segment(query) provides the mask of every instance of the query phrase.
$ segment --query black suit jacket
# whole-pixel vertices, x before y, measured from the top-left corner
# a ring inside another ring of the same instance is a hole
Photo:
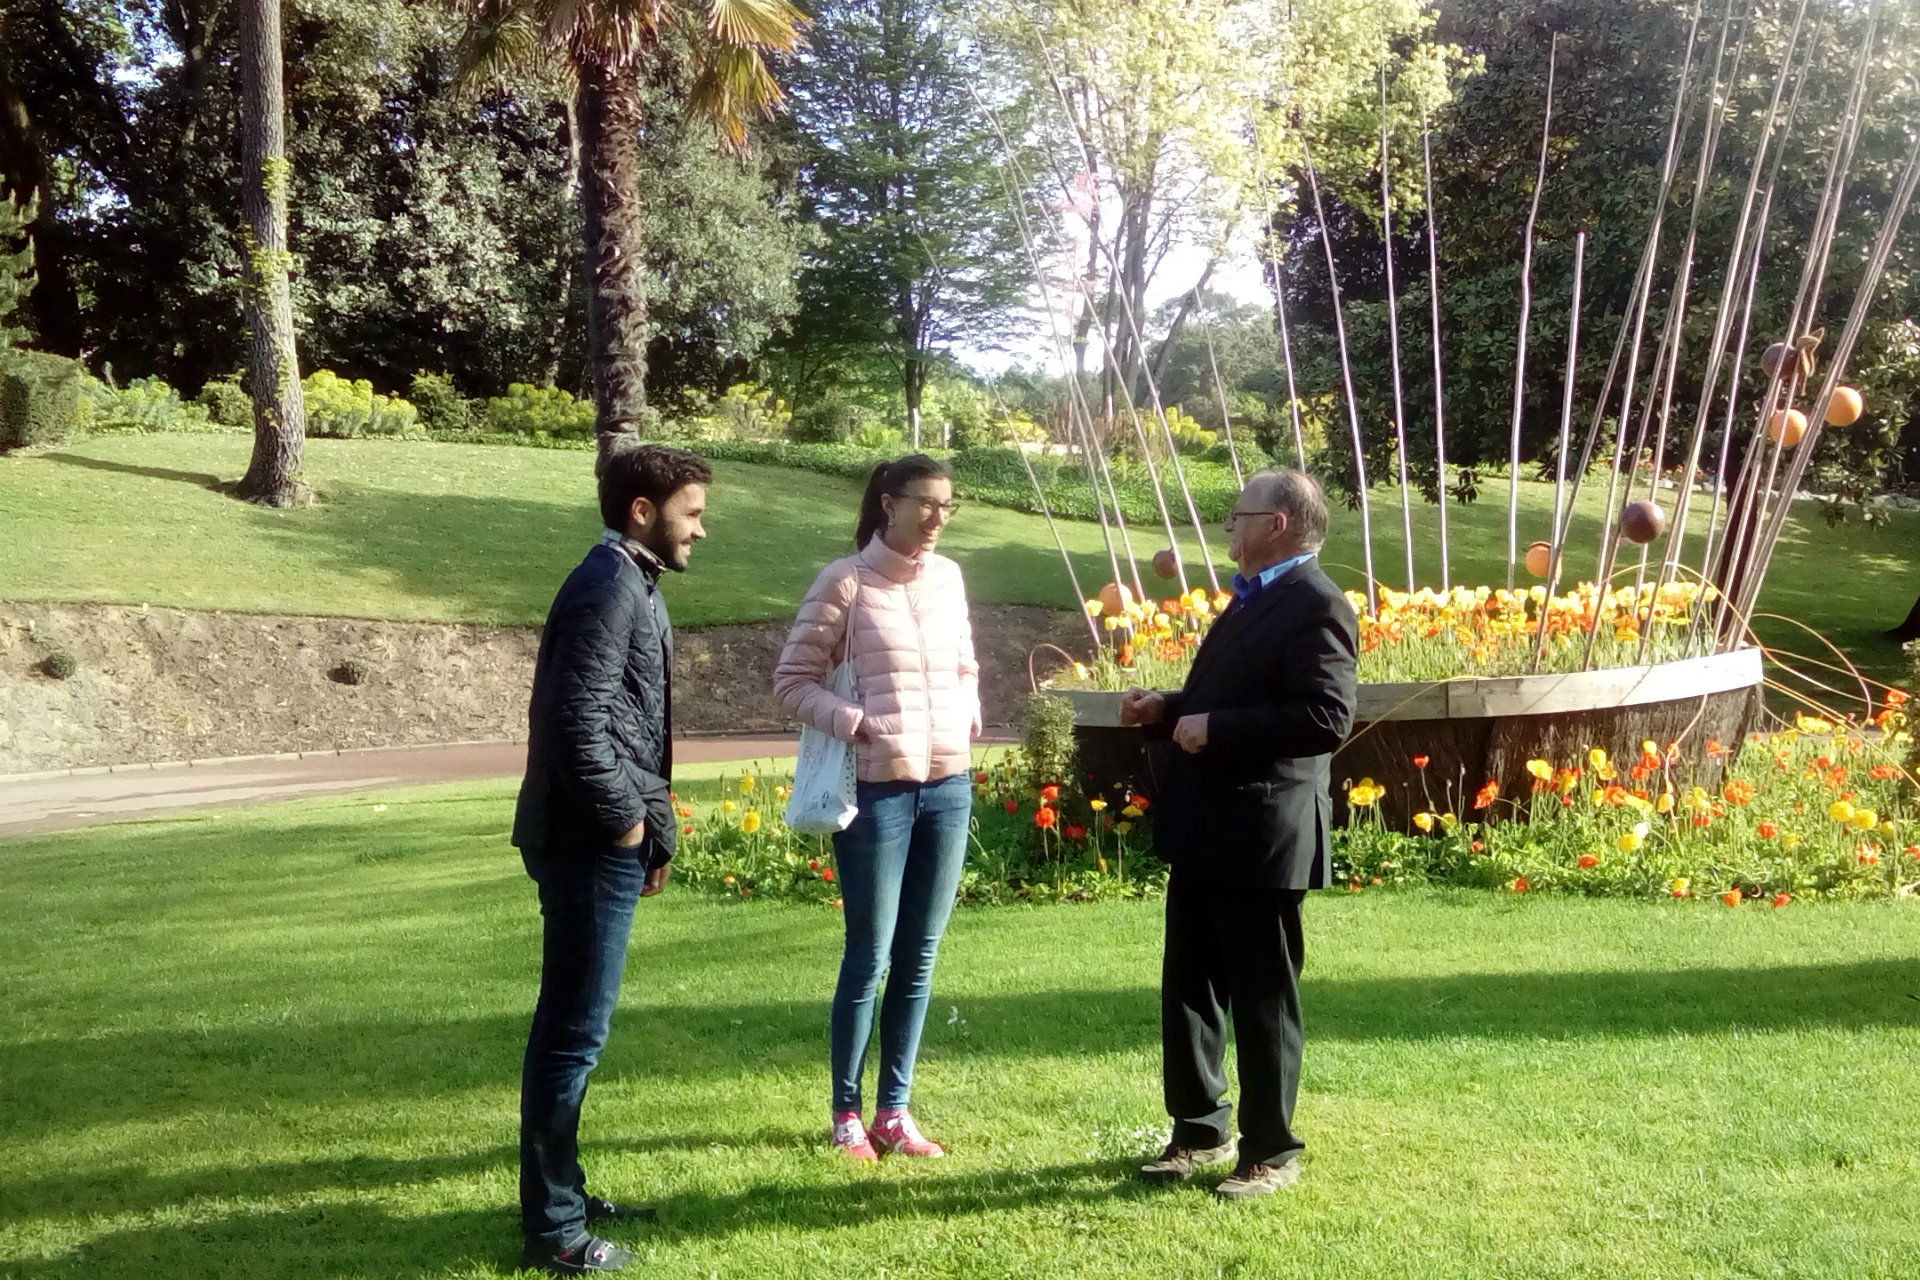
[[[1200,647],[1182,691],[1168,696],[1168,716],[1150,731],[1164,738],[1183,714],[1208,713],[1208,746],[1196,755],[1170,745],[1162,761],[1155,845],[1174,867],[1222,883],[1285,889],[1323,888],[1331,883],[1330,757],[1351,731],[1356,695],[1357,624],[1353,608],[1315,559],[1296,567],[1245,601],[1236,600],[1215,623]]]
[[[529,715],[528,763],[516,810],[511,841],[520,848],[590,850],[612,844],[644,818],[648,829],[642,848],[649,867],[671,859],[677,834],[669,793],[671,766],[670,687],[672,636],[670,620],[653,571],[643,570],[622,549],[597,544],[558,590],[538,650]]]

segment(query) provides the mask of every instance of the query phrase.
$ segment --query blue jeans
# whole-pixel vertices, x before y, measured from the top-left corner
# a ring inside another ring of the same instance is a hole
[[[529,1244],[568,1248],[587,1237],[584,1176],[578,1157],[578,1126],[589,1077],[606,1044],[624,970],[631,924],[646,872],[643,850],[604,848],[523,851],[526,867],[538,886],[544,929],[540,991],[524,1059],[521,1099],[520,1190],[523,1230]]]
[[[881,1067],[879,1085],[879,1108],[905,1108],[909,1103],[914,1067],[931,995],[931,979],[941,939],[955,903],[969,837],[972,789],[966,774],[923,783],[858,783],[858,817],[834,839],[844,907],[846,946],[832,1007],[830,1029],[833,1112],[859,1112],[862,1106],[861,1083],[873,1027],[875,998],[884,972],[888,978],[880,1012]]]

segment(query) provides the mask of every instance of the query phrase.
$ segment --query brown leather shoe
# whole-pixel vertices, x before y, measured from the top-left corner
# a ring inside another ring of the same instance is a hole
[[[1159,1158],[1142,1166],[1141,1173],[1146,1180],[1156,1182],[1171,1182],[1187,1180],[1203,1169],[1232,1160],[1235,1154],[1235,1146],[1230,1142],[1215,1148],[1201,1149],[1182,1147],[1170,1141]]]
[[[1241,1164],[1215,1189],[1214,1195],[1222,1201],[1237,1201],[1268,1196],[1297,1182],[1301,1173],[1300,1161],[1295,1156],[1278,1165],[1258,1162]]]

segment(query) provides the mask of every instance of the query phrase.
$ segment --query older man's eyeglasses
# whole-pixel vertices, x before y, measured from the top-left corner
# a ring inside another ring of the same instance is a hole
[[[1280,514],[1277,510],[1236,511],[1227,516],[1224,522],[1225,529],[1231,530],[1237,521],[1243,518],[1262,516],[1270,516]]]

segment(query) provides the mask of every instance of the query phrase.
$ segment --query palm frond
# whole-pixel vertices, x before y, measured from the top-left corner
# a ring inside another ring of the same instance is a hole
[[[788,0],[708,0],[708,30],[721,47],[739,47],[765,52],[789,52],[803,43],[802,32],[811,20]]]
[[[540,22],[529,0],[477,0],[468,7],[468,21],[456,48],[457,75],[463,84],[473,84],[540,63],[544,54]]]
[[[750,117],[769,113],[782,101],[782,92],[758,50],[731,44],[708,51],[689,94],[689,105],[712,121],[733,147],[743,146],[746,140],[746,127]]]

